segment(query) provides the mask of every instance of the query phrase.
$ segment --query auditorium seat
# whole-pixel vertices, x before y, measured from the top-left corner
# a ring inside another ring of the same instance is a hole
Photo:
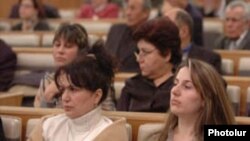
[[[0,92],[0,105],[9,106],[21,106],[23,98],[23,92],[22,94],[19,90],[19,92]]]
[[[85,27],[88,33],[108,33],[109,30],[112,25],[112,23],[110,22],[97,22],[93,21],[89,22],[91,21],[88,21],[84,22],[80,22],[81,25]]]
[[[1,115],[0,117],[2,118],[4,132],[6,137],[7,141],[21,141],[21,136],[22,122],[21,118],[14,116]]]
[[[40,35],[36,34],[24,34],[18,33],[16,34],[13,33],[9,34],[0,34],[0,38],[4,40],[5,42],[11,46],[24,47],[35,47],[40,46]]]
[[[164,128],[164,124],[162,123],[144,123],[146,124],[142,124],[139,126],[138,133],[138,137],[137,141],[144,141],[148,139],[150,137],[154,135],[158,135],[156,134],[161,132],[160,131]]]
[[[60,15],[62,19],[74,19],[75,17],[76,10],[74,9],[59,9],[59,15]]]
[[[232,105],[235,115],[235,116],[239,116],[240,114],[240,92],[241,94],[240,90],[241,91],[239,86],[233,85],[228,85],[227,87],[227,91],[229,98],[231,101]]]
[[[250,57],[241,57],[239,60],[238,75],[241,76],[250,76],[250,64],[249,66],[250,61]]]
[[[9,22],[1,21],[0,24],[0,31],[9,31],[11,28],[11,26]]]
[[[225,58],[222,58],[222,67],[221,65],[222,69],[221,67],[222,73],[224,75],[233,75],[234,73],[234,64],[233,60]]]
[[[118,100],[119,100],[119,99],[121,95],[122,90],[125,85],[125,82],[121,81],[115,81],[114,85],[115,93],[115,99]]]

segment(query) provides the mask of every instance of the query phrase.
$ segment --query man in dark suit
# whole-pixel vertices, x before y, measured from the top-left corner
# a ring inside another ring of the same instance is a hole
[[[136,60],[134,53],[137,49],[137,46],[135,42],[132,37],[134,30],[144,22],[148,19],[151,7],[150,0],[129,0],[127,5],[126,12],[126,24],[117,24],[112,26],[109,32],[106,43],[105,47],[109,53],[113,55],[118,59],[120,64],[119,67],[119,71],[124,72],[139,72],[139,66]]]
[[[245,50],[249,50],[250,48],[250,39],[249,20],[248,4],[243,1],[233,1],[227,6],[225,12],[224,25],[224,34],[219,38],[215,44],[215,49],[237,50],[240,49]]]
[[[192,33],[192,41],[196,44],[200,46],[204,45],[203,44],[203,17],[201,12],[198,8],[194,6],[187,0],[165,0],[166,4],[169,3],[172,7],[184,9],[185,11],[189,13],[192,18],[194,22],[194,31],[196,31]]]
[[[11,47],[4,42],[4,41],[0,39],[0,91],[5,91],[9,88],[12,81],[13,80],[16,68],[17,60],[16,54],[12,51]]]
[[[183,59],[190,58],[194,58],[199,59],[206,62],[210,64],[220,73],[221,73],[221,56],[217,53],[202,47],[198,47],[195,43],[192,43],[192,35],[191,37],[193,30],[193,21],[190,15],[185,11],[181,9],[177,8],[173,8],[173,9],[165,13],[165,16],[168,16],[171,20],[175,22],[179,29],[179,33],[181,41],[181,46],[183,53]]]

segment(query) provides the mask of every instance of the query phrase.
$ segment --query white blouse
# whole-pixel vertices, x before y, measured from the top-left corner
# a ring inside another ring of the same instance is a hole
[[[45,141],[91,141],[98,135],[107,127],[112,124],[112,121],[108,118],[104,116],[102,116],[100,107],[99,107],[80,117],[79,118],[73,119],[68,118],[65,114],[62,114],[49,118],[43,122],[43,137]]]

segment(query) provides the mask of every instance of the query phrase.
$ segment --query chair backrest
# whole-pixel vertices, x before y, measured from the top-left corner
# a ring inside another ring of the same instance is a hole
[[[235,117],[236,116],[240,115],[240,92],[241,94],[240,89],[240,87],[235,85],[228,85],[227,87],[227,91],[229,98],[231,101],[233,109],[235,113]]]
[[[115,81],[114,85],[115,93],[115,99],[118,100],[120,98],[122,90],[125,85],[125,82],[121,81]]]
[[[4,133],[6,137],[7,141],[21,141],[21,136],[22,122],[21,118],[17,117],[18,116],[13,116],[1,115],[0,117],[2,118]]]
[[[225,58],[222,58],[222,69],[221,67],[222,71],[222,74],[225,75],[233,75],[234,73],[234,64],[233,60]]]
[[[28,119],[26,127],[26,130],[25,135],[26,139],[27,139],[34,128],[39,122],[40,120],[40,118],[30,118],[32,119]]]
[[[23,93],[19,92],[12,93],[10,92],[0,92],[0,105],[9,106],[21,106],[23,99]]]
[[[74,19],[76,14],[76,9],[61,9],[60,8],[59,13],[62,19]]]
[[[11,33],[13,34],[1,34],[0,37],[2,39],[8,44],[11,46],[30,47],[35,47],[40,46],[40,35],[36,34],[22,34],[16,33],[18,34]]]
[[[249,63],[250,61],[250,57],[241,57],[239,61],[239,69],[238,67],[239,70],[238,71],[240,76],[250,76],[250,67]]]
[[[145,141],[151,137],[156,133],[161,131],[164,127],[164,123],[144,123],[146,124],[141,124],[139,127],[138,132],[138,136],[137,141]]]
[[[43,70],[50,69],[54,68],[54,61],[51,53],[18,53],[17,56],[17,66],[19,70]]]

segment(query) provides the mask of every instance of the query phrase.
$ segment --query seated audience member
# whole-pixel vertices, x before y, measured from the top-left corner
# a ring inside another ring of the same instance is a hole
[[[17,58],[15,52],[13,52],[10,46],[6,44],[3,40],[0,39],[0,91],[7,91],[11,86],[11,84],[14,78],[17,62]]]
[[[89,49],[88,35],[85,29],[85,28],[78,24],[62,24],[58,29],[54,35],[52,52],[55,64],[55,67],[58,68],[70,63],[71,62],[78,56],[79,56],[83,55],[87,53]],[[34,105],[36,107],[48,107],[52,108],[57,107],[61,107],[61,103],[59,98],[57,94],[58,94],[59,91],[56,86],[54,80],[54,73],[52,72],[48,72],[48,74],[47,72],[42,80],[41,80],[39,89],[37,94],[35,98]],[[110,94],[107,99],[103,102],[102,107],[103,109],[108,110],[114,110],[115,106],[114,101],[111,95],[114,93],[110,92]]]
[[[109,32],[106,43],[105,47],[110,54],[111,54],[117,58],[120,65],[118,66],[119,70],[117,71],[126,72],[139,72],[139,68],[138,64],[134,55],[134,51],[135,52],[137,47],[135,42],[132,37],[134,30],[147,20],[149,17],[151,7],[150,0],[128,0],[128,2],[126,10],[126,24],[117,24],[112,26]]]
[[[180,66],[176,73],[174,80],[174,85],[171,91],[170,110],[168,113],[168,117],[166,122],[165,127],[162,131],[153,131],[152,135],[151,137],[149,132],[150,139],[144,141],[153,141],[182,140],[184,137],[186,141],[187,140],[204,141],[204,125],[210,124],[213,125],[221,125],[236,124],[233,111],[231,105],[230,101],[225,90],[223,82],[220,77],[216,70],[206,63],[202,61],[194,59],[188,59],[183,62]]]
[[[201,1],[203,2],[202,5],[198,6],[198,7],[202,12],[204,17],[222,18],[223,16],[224,10],[227,4],[227,1],[229,0],[210,0],[206,1]]]
[[[225,10],[225,15],[223,24],[224,28],[224,33],[221,38],[218,39],[215,44],[215,49],[235,50],[240,49],[245,50],[249,50],[250,48],[250,41],[249,22],[249,11],[247,3],[246,2],[237,0],[238,1],[233,1],[229,3]]]
[[[203,44],[203,17],[201,12],[187,0],[165,0],[164,4],[166,4],[168,5],[167,7],[166,5],[167,9],[171,9],[171,7],[176,7],[184,9],[189,13],[192,18],[194,22],[194,31],[195,31],[192,36],[192,41],[196,44],[202,46]],[[162,10],[163,13],[166,13],[167,11]],[[163,5],[163,6],[164,7],[166,6]]]
[[[41,3],[41,6],[44,11],[46,19],[47,18],[60,18],[60,16],[57,8],[53,6],[47,4],[43,4],[42,1],[43,0],[38,0],[39,3]],[[19,12],[21,0],[19,0],[19,3],[13,5],[11,9],[11,11],[9,17],[10,18],[20,18]]]
[[[165,13],[165,16],[167,16],[174,22],[175,22],[179,29],[179,33],[181,41],[182,55],[183,60],[187,58],[194,58],[202,60],[214,66],[215,69],[220,73],[221,73],[221,56],[217,53],[204,48],[199,46],[192,42],[192,35],[194,31],[193,23],[194,23],[190,15],[185,11],[179,8],[173,8],[173,9]]]
[[[43,141],[41,140],[50,141],[128,141],[128,134],[125,126],[126,122],[125,118],[119,118],[112,120],[102,115],[100,105],[107,97],[114,75],[113,65],[108,54],[105,53],[105,49],[101,46],[95,45],[87,55],[81,56],[71,63],[58,69],[55,74],[55,82],[62,95],[62,102],[64,113],[54,116],[43,118],[42,123],[35,128],[27,141]]]
[[[107,0],[91,0],[89,4],[84,3],[81,7],[77,16],[77,18],[101,18],[99,19],[106,18],[118,18],[119,14],[119,6],[114,3],[112,3]]]
[[[45,17],[43,9],[41,7],[40,3],[36,0],[21,0],[20,2],[20,6],[19,10],[20,18],[21,22],[17,24],[12,27],[12,30],[17,31],[43,31],[50,30],[48,23],[44,20]]]
[[[1,116],[0,118],[0,141],[6,141],[5,134],[4,129],[3,131],[3,126]]]
[[[175,68],[181,61],[181,53],[179,33],[178,29],[174,23],[170,19],[166,17],[162,17],[151,20],[143,24],[135,31],[134,35],[134,39],[136,40],[138,48],[137,59],[141,70],[140,74],[137,75],[131,78],[126,81],[125,86],[122,90],[121,96],[118,102],[117,110],[124,111],[151,112],[166,112],[169,107],[170,94],[170,90],[173,84],[173,72]]]

